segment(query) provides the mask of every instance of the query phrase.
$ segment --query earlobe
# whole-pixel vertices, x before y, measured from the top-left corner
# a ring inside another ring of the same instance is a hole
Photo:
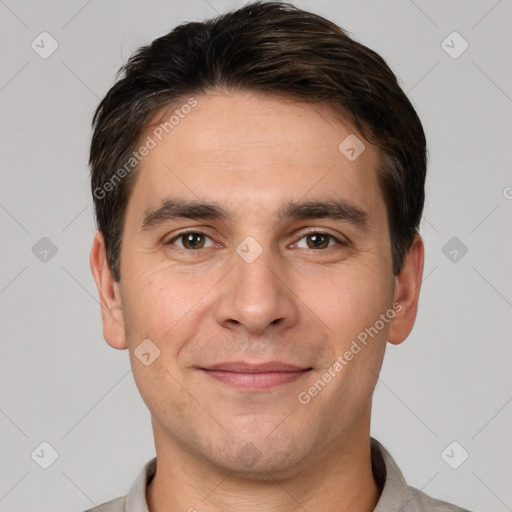
[[[422,280],[424,261],[424,246],[423,241],[420,235],[416,235],[411,247],[406,255],[401,272],[395,278],[395,283],[394,304],[400,304],[395,309],[397,312],[396,316],[390,321],[387,340],[391,343],[397,345],[403,342],[409,335],[413,328],[416,318],[420,291]]]
[[[90,254],[90,267],[98,289],[100,302],[103,326],[103,335],[108,344],[114,348],[121,350],[127,348],[127,343],[125,334],[123,313],[119,285],[115,281],[108,265],[104,240],[102,234],[98,231],[96,231]]]

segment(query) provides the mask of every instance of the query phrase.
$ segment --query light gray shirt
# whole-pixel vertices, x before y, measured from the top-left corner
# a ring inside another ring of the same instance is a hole
[[[379,442],[372,438],[371,445],[372,469],[375,480],[381,490],[381,494],[374,512],[468,512],[470,511],[430,497],[415,488],[408,486],[399,468],[389,453]],[[139,473],[128,494],[86,511],[84,512],[149,512],[146,497],[146,489],[156,472],[156,457],[146,463]]]

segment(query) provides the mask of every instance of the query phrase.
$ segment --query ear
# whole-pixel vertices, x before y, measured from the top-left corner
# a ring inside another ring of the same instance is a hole
[[[124,326],[124,322],[119,284],[114,279],[107,262],[106,251],[103,235],[98,231],[96,231],[90,254],[90,265],[99,293],[102,316],[104,338],[111,347],[118,349],[126,349],[127,345]]]
[[[409,335],[413,328],[416,317],[423,272],[424,260],[424,246],[423,241],[420,235],[416,235],[412,245],[405,257],[404,264],[400,273],[395,278],[394,304],[400,304],[395,307],[396,315],[389,323],[388,336],[388,341],[393,344],[397,345],[403,342]]]

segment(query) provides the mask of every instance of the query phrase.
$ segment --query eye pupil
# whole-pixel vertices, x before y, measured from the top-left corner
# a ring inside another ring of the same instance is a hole
[[[201,247],[204,243],[204,239],[202,245],[201,242],[202,234],[198,233],[189,233],[185,235],[183,235],[184,244],[183,242],[183,244],[185,247],[193,249],[201,248]]]
[[[328,241],[329,237],[327,235],[315,233],[316,234],[312,234],[308,235],[308,246],[311,248],[323,248],[327,246],[328,245]],[[309,242],[310,239],[312,242],[312,246]],[[327,240],[327,245],[325,243]]]

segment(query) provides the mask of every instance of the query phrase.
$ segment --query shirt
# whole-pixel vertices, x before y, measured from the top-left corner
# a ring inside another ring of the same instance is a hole
[[[381,491],[380,497],[374,512],[469,512],[469,511],[442,501],[432,498],[413,487],[408,486],[399,468],[387,450],[375,439],[371,438],[371,457],[373,477]],[[146,489],[156,473],[156,457],[147,462],[140,471],[128,494],[86,511],[84,512],[149,512],[146,497]]]

